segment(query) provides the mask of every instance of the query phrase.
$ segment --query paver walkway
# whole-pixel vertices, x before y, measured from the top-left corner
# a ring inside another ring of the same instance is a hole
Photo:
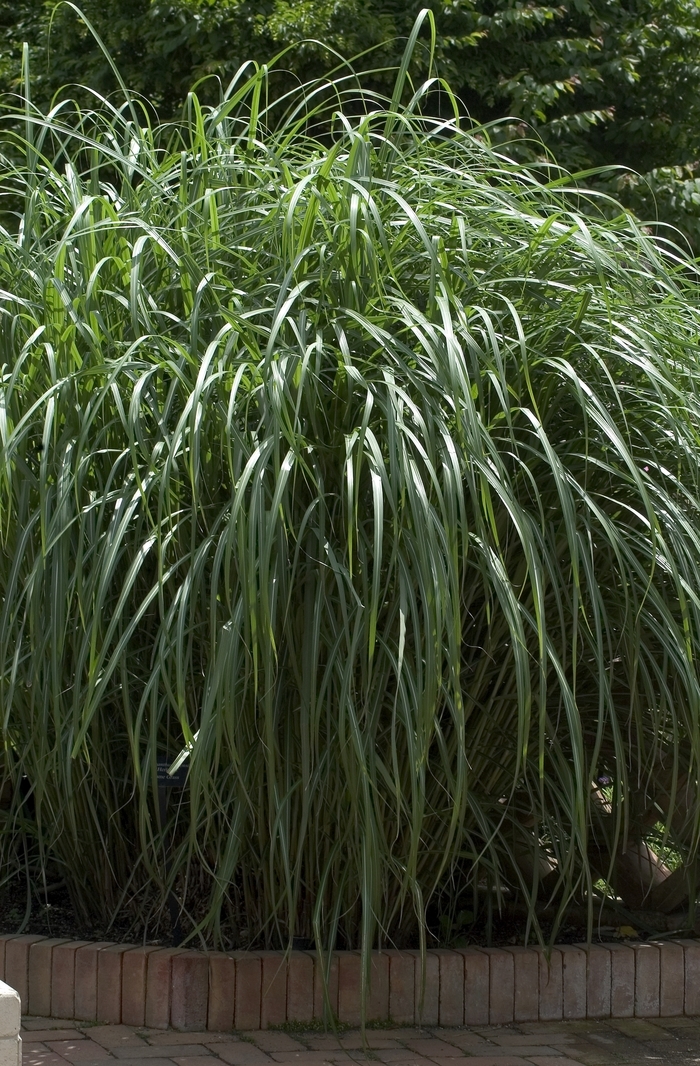
[[[596,1066],[700,1063],[700,1018],[534,1023],[473,1028],[388,1028],[367,1030],[364,1049],[361,1033],[355,1029],[335,1034],[315,1031],[289,1032],[280,1030],[228,1033],[163,1031],[117,1025],[112,1026],[59,1023],[52,1019],[24,1018],[22,1031],[24,1066],[193,1066],[275,1066],[318,1066],[357,1062],[374,1062],[391,1066]]]

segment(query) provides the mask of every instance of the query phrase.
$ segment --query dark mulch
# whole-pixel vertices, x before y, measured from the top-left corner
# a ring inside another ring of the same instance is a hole
[[[26,922],[26,884],[16,882],[0,894],[0,934],[28,933],[60,938],[81,939],[92,941],[107,940],[124,943],[169,944],[172,939],[166,920],[166,928],[146,930],[126,917],[117,919],[111,924],[88,924],[76,915],[66,888],[60,884],[50,887],[49,895],[39,899],[34,894],[30,915]],[[674,935],[697,936],[700,931],[687,928],[687,915],[680,914],[669,916],[645,912],[631,913],[620,907],[606,905],[603,909],[598,906],[594,914],[593,942],[602,942],[629,937],[629,926],[643,939],[667,938]],[[457,930],[442,930],[428,946],[500,946],[524,944],[528,918],[523,907],[511,906],[500,914],[493,913],[490,928],[484,913],[472,924]],[[586,941],[588,934],[586,908],[572,908],[554,937],[558,943],[580,943]],[[551,939],[556,913],[542,908],[539,917],[545,942]],[[537,943],[536,937],[530,932],[529,943]]]

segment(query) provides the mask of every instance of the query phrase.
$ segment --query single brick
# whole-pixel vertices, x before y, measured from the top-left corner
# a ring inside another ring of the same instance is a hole
[[[437,1026],[439,1018],[439,957],[431,950],[427,950],[422,960],[420,951],[415,951],[415,1023],[424,1026]]]
[[[608,948],[611,956],[611,1018],[625,1018],[634,1016],[635,960],[634,951],[626,945],[618,944],[609,944]]]
[[[475,948],[454,949],[463,957],[464,975],[463,983],[464,991],[464,1024],[471,1025],[481,1025],[488,1024],[490,996],[489,989],[489,958],[485,952]]]
[[[65,938],[61,939],[52,938],[38,941],[30,945],[28,964],[28,1014],[40,1017],[49,1017],[51,1013],[52,957],[54,948],[67,942]]]
[[[173,1028],[182,1031],[200,1031],[206,1029],[209,982],[209,961],[207,955],[199,951],[189,950],[173,956],[171,970],[171,1002],[170,1023]]]
[[[235,960],[229,953],[221,952],[214,952],[209,954],[209,991],[207,1025],[208,1030],[218,1032],[226,1032],[233,1029],[234,1019],[236,970]]]
[[[339,969],[338,974],[338,1017],[340,1022],[354,1026],[360,1025],[361,1020],[361,985],[362,981],[361,964],[361,957],[359,952],[347,951],[338,952]]]
[[[682,945],[668,941],[659,943],[660,963],[660,1017],[672,1017],[682,1015],[684,1008],[685,979],[684,968],[684,954]]]
[[[508,1024],[514,1021],[514,996],[515,992],[514,973],[514,958],[511,953],[500,948],[485,948],[481,951],[489,959],[489,1023],[493,1025]]]
[[[141,1027],[145,1025],[146,994],[147,984],[147,968],[148,956],[153,952],[159,950],[156,946],[143,946],[132,948],[122,956],[122,998],[121,1003],[122,1023],[130,1026]]]
[[[539,957],[537,952],[530,948],[522,947],[511,947],[507,949],[513,956],[514,964],[514,1022],[537,1021],[539,1017]]]
[[[6,945],[8,941],[15,938],[15,934],[9,934],[7,935],[0,935],[0,981],[5,981],[5,967]]]
[[[149,1028],[162,1029],[167,1029],[170,1022],[170,1002],[172,961],[174,957],[180,954],[180,950],[176,948],[162,948],[150,953],[147,957],[146,980],[145,1026]]]
[[[241,1030],[253,1030],[260,1029],[261,1008],[262,972],[262,960],[258,954],[243,952],[232,953],[236,963],[234,1028]]]
[[[634,944],[635,966],[635,1017],[659,1017],[660,971],[660,958],[658,946],[651,943]]]
[[[578,1020],[586,1018],[587,1000],[587,961],[586,954],[577,947],[570,945],[561,945],[559,949],[562,955],[563,1016],[567,1020]]]
[[[286,1002],[287,990],[287,964],[286,959],[282,953],[277,951],[261,951],[262,969],[261,1015],[260,1028],[265,1029],[285,1023],[287,1006]]]
[[[684,1007],[684,1014],[691,1016],[700,1016],[700,942],[693,940],[681,940],[677,942],[683,947],[684,955],[685,992]]]
[[[464,1024],[464,957],[462,953],[446,949],[433,949],[433,953],[439,958],[439,1026],[456,1026]]]
[[[540,998],[539,1017],[541,1021],[552,1021],[561,1020],[563,1016],[563,989],[562,956],[560,951],[554,947],[549,954],[540,948],[532,948],[537,952],[539,960],[539,994]]]
[[[97,983],[98,955],[105,948],[113,946],[111,942],[97,942],[88,944],[78,949],[75,955],[75,1010],[74,1017],[79,1020],[92,1021],[97,1021]]]
[[[55,1018],[73,1019],[75,1015],[75,959],[77,951],[88,945],[87,941],[69,941],[53,947],[51,963],[51,1004],[50,1015]]]
[[[97,981],[97,1020],[109,1024],[120,1024],[122,1020],[122,971],[124,955],[132,949],[132,945],[114,945],[103,950],[98,954]]]
[[[384,951],[373,951],[370,957],[370,964],[369,983],[366,1008],[366,1020],[386,1022],[389,1018],[389,957]]]
[[[291,951],[288,956],[287,977],[287,1022],[312,1022],[314,1011],[314,966],[312,957],[308,953],[301,951]]]
[[[610,951],[605,947],[598,945],[581,945],[587,957],[586,992],[587,1005],[586,1010],[588,1018],[606,1018],[611,1016],[611,960]]]
[[[389,1017],[393,1023],[403,1025],[413,1025],[415,1018],[415,957],[412,953],[391,949],[385,952],[389,962]]]
[[[327,1017],[329,1009],[333,1019],[338,1019],[339,974],[339,964],[338,953],[333,953],[329,956],[326,952],[321,957],[314,951],[307,952],[314,962],[314,1019],[330,1022],[331,1018]]]
[[[29,990],[28,986],[29,968],[29,952],[32,945],[46,938],[34,935],[19,935],[6,942],[5,967],[5,982],[18,992],[21,1002],[22,1013],[26,1015],[28,1008]]]

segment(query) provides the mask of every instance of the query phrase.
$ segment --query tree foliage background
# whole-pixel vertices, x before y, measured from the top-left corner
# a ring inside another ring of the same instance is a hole
[[[539,150],[529,137],[531,126],[562,164],[573,171],[615,163],[630,169],[603,183],[644,218],[659,218],[680,228],[696,248],[700,246],[700,8],[695,0],[565,0],[560,5],[508,0],[432,0],[439,31],[439,58],[442,71],[459,91],[466,109],[477,121],[516,118],[504,131],[511,150],[528,156]],[[124,0],[84,0],[80,6],[100,34],[130,87],[146,96],[166,116],[176,113],[195,79],[214,75],[226,81],[245,58],[266,62],[286,47],[283,64],[294,80],[317,76],[335,65],[337,52],[346,57],[366,53],[360,65],[382,68],[397,62],[422,0]],[[0,3],[0,82],[6,91],[18,84],[22,42],[30,42],[34,83],[46,100],[65,83],[87,84],[105,94],[115,88],[114,75],[94,39],[71,7],[46,0]]]

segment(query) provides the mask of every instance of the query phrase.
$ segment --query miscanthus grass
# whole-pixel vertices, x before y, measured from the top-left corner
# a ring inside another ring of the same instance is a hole
[[[490,148],[487,133],[445,116],[450,94],[440,88],[441,118],[429,116],[438,83],[413,91],[401,70],[394,101],[380,101],[345,74],[270,104],[268,70],[243,67],[216,107],[202,108],[193,92],[179,124],[154,127],[137,100],[80,110],[66,98],[44,115],[29,101],[5,113],[0,246],[0,693],[6,778],[0,840],[4,876],[29,875],[29,903],[40,901],[44,880],[65,879],[80,918],[105,923],[118,913],[167,936],[170,890],[191,943],[285,947],[298,935],[327,948],[431,944],[438,917],[468,905],[496,908],[515,895],[529,900],[532,921],[546,858],[546,898],[564,913],[571,900],[592,901],[591,886],[628,841],[640,840],[658,780],[665,788],[664,826],[692,876],[700,826],[697,805],[679,809],[677,795],[698,790],[700,613],[698,285],[693,265],[649,237],[622,211],[597,213],[556,169],[529,173]],[[159,822],[156,759],[188,752],[188,785],[172,792],[165,827]],[[606,776],[608,802],[591,786]]]

